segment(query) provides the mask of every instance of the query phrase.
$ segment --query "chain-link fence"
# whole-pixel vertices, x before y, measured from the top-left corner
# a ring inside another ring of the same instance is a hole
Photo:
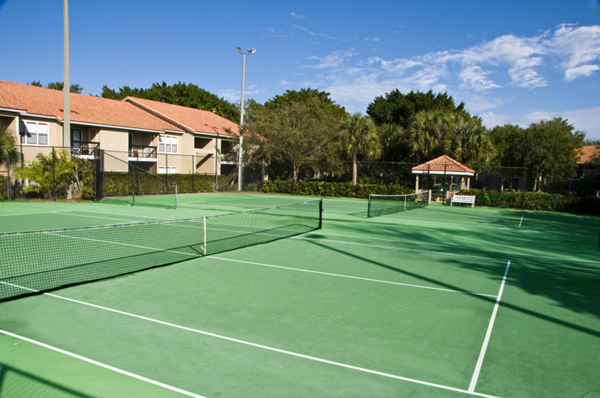
[[[355,165],[350,161],[327,161],[294,163],[290,161],[281,160],[268,163],[250,162],[244,166],[243,190],[259,191],[264,190],[266,184],[276,181],[286,181],[290,187],[289,193],[298,193],[297,185],[304,183],[320,183],[319,187],[307,193],[339,195],[362,196],[369,191],[376,193],[404,193],[417,190],[431,190],[434,199],[446,199],[455,192],[468,189],[484,190],[488,192],[543,192],[565,195],[568,201],[585,196],[589,191],[600,190],[600,169],[589,169],[547,170],[534,168],[466,165],[473,170],[472,176],[456,173],[455,164],[436,164],[436,168],[416,173],[415,167],[424,165],[405,162],[359,162]],[[38,174],[28,174],[16,169],[0,170],[0,197],[7,199],[22,197],[40,197],[52,199],[71,198],[98,199],[98,175],[94,173],[96,148],[23,147],[22,164],[29,168],[38,168]],[[103,191],[108,181],[126,180],[131,173],[131,165],[138,169],[161,177],[165,182],[177,184],[179,193],[237,190],[238,169],[236,153],[222,155],[208,151],[191,155],[169,154],[132,147],[130,151],[103,150],[106,154],[103,165]],[[61,182],[62,168],[67,160],[76,166],[75,184]],[[352,183],[354,174],[359,186],[370,185],[369,189],[361,189]],[[340,184],[351,186],[340,190]]]

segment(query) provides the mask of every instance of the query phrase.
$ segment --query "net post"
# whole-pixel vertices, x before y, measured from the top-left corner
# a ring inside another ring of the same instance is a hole
[[[175,183],[175,210],[177,207],[178,201],[177,203],[178,197],[178,187]]]
[[[207,242],[206,223],[206,217],[207,216],[203,217],[203,255],[206,256],[207,248]]]
[[[322,227],[322,218],[323,208],[322,204],[323,200],[321,198],[319,201],[319,220],[318,229],[321,229]]]
[[[368,201],[367,218],[370,218],[371,208],[371,194],[369,194]]]

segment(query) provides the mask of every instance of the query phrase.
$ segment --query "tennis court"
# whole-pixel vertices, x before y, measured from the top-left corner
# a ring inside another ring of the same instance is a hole
[[[44,233],[56,239],[40,248],[32,242],[18,247],[22,252],[48,252],[42,258],[71,268],[80,260],[88,267],[102,268],[119,260],[125,268],[138,262],[138,251],[122,255],[124,245],[141,251],[149,269],[20,297],[11,297],[0,302],[0,397],[91,397],[391,397],[414,396],[439,397],[533,397],[600,396],[600,275],[599,218],[562,214],[434,205],[377,217],[367,217],[367,200],[323,198],[321,228],[315,227],[314,216],[292,214],[293,223],[283,222],[278,212],[272,230],[293,231],[264,242],[251,241],[247,247],[204,254],[202,246],[211,248],[211,239],[197,241],[206,224],[183,224],[215,216],[299,204],[316,198],[238,193],[178,195],[177,210],[96,203],[9,203],[0,205],[0,239],[25,235],[20,232],[65,229],[69,232]],[[77,235],[82,231],[112,231],[130,230],[121,241],[105,235]],[[271,228],[251,228],[257,222],[250,219],[239,235],[266,235]],[[147,251],[176,255],[165,260],[146,255]],[[1,284],[15,282],[0,268]],[[308,229],[290,229],[290,225],[304,225]]]

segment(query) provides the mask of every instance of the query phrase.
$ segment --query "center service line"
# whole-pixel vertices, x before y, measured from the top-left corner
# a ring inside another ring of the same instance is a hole
[[[475,369],[468,391],[472,393],[474,392],[482,366],[489,343],[493,328],[495,320],[499,307],[508,272],[510,267],[511,261],[509,260],[507,264],[506,268],[499,291],[493,311],[486,334],[482,347]]]

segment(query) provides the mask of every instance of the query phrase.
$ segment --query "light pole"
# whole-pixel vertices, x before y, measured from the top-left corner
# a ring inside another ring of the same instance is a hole
[[[238,52],[243,55],[242,81],[241,90],[241,114],[240,119],[239,142],[239,146],[238,169],[238,191],[241,192],[242,190],[242,182],[243,168],[242,164],[243,154],[242,155],[243,149],[243,135],[242,131],[244,120],[244,96],[245,74],[245,56],[256,52],[256,48],[251,48],[247,50],[247,54],[243,52],[241,47],[237,47]]]

